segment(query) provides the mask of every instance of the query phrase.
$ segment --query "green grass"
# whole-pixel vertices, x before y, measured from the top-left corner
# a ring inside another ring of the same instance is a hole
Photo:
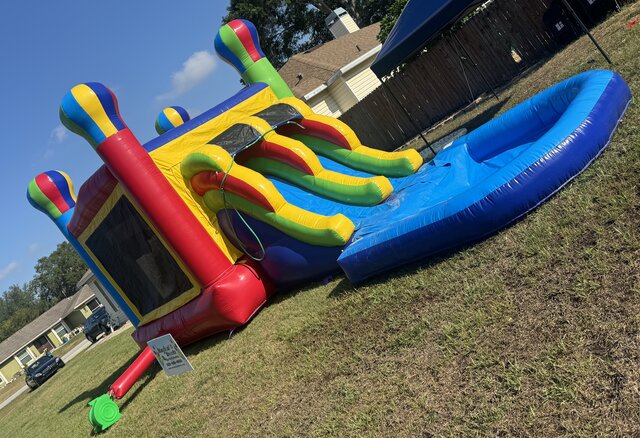
[[[0,388],[0,403],[6,400],[21,388],[25,385],[24,377],[20,377],[15,380],[5,385]]]
[[[56,355],[54,356],[62,357],[86,338],[83,334],[78,334],[72,338],[66,343],[61,346],[52,352]]]
[[[640,345],[640,189],[640,110],[633,104],[608,150],[583,174],[551,200],[512,227],[476,245],[436,259],[405,268],[355,287],[342,277],[273,299],[246,328],[229,339],[224,335],[216,336],[185,350],[196,371],[170,379],[156,369],[148,373],[119,404],[125,417],[104,436],[265,436],[290,437],[511,435],[517,436],[634,436],[640,430],[640,375],[638,368]],[[41,387],[0,411],[3,436],[89,436],[86,402],[101,394],[135,356],[136,347],[128,336],[120,336],[83,354]],[[503,92],[508,101],[502,111],[548,86],[582,70],[605,66],[584,37]],[[628,31],[623,25],[640,15],[640,3],[634,3],[594,30],[637,96],[640,88],[640,25]],[[443,130],[454,130],[464,119],[451,122]],[[485,102],[477,111],[484,111],[493,103]]]

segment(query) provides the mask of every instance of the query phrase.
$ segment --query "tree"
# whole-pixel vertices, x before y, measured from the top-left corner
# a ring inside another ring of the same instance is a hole
[[[348,12],[360,27],[363,27],[379,21],[386,15],[393,4],[395,0],[329,0],[327,1],[311,1],[311,3],[319,9],[323,10],[325,18],[331,10],[341,7]]]
[[[37,291],[37,293],[42,300],[50,303],[54,303],[65,297],[73,295],[76,291],[76,285],[84,273],[87,269],[85,264],[73,248],[68,242],[63,242],[48,256],[40,258],[35,267],[36,274],[33,280],[33,285]]]
[[[381,23],[381,28],[378,36],[378,40],[382,43],[384,43],[392,29],[396,23],[408,1],[409,0],[395,0],[388,11],[388,13],[382,18]]]
[[[280,68],[292,55],[305,50],[328,40],[332,37],[324,25],[324,16],[329,14],[321,12],[315,7],[310,7],[308,3],[283,0],[261,0],[257,1],[243,0],[231,0],[228,10],[228,14],[223,18],[223,24],[239,17],[250,21],[256,26],[260,39],[262,49],[275,68]]]
[[[27,283],[22,286],[12,284],[0,299],[0,341],[2,341],[33,320],[41,314],[47,308],[46,304],[39,300],[32,283]]]
[[[380,20],[385,16],[394,0],[311,0],[307,1],[293,0],[231,0],[227,14],[223,19],[223,23],[239,18],[243,18],[252,22],[256,27],[260,36],[261,46],[265,54],[276,68],[279,68],[293,55],[333,39],[324,21],[334,8],[342,7],[349,13],[361,28]]]
[[[0,342],[7,338],[27,324],[32,321],[62,298],[73,295],[76,291],[76,285],[86,270],[85,264],[69,243],[65,242],[58,245],[50,255],[39,259],[35,267],[36,273],[32,281],[20,286],[15,284],[10,286],[0,297]]]

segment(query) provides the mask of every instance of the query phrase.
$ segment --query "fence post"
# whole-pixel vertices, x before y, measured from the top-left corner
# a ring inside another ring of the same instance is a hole
[[[417,125],[405,107],[398,99],[395,95],[389,88],[385,81],[381,81],[384,88],[386,92],[391,95],[395,102],[396,102],[412,125],[418,132],[420,136],[424,142],[426,147],[435,155],[435,151],[434,150],[426,139],[423,134],[423,130],[419,127]]]

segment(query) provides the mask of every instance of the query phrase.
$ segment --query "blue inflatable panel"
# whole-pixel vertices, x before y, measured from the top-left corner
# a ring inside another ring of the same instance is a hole
[[[265,223],[246,215],[241,215],[246,224],[240,219],[237,212],[231,209],[217,212],[217,219],[225,235],[237,248],[241,248],[245,253],[256,259],[261,259],[259,263],[270,280],[280,289],[292,287],[313,280],[320,280],[340,271],[336,261],[342,249],[338,247],[324,247],[311,245],[300,241],[284,233]],[[259,242],[255,237],[259,235]]]
[[[239,104],[263,90],[268,86],[263,83],[256,83],[244,88],[231,97],[205,112],[199,115],[179,126],[168,131],[144,144],[144,147],[147,152],[151,152],[159,148],[201,125],[231,109],[235,106]]]
[[[357,282],[400,265],[475,241],[497,231],[538,206],[586,168],[608,144],[631,99],[630,89],[618,74],[607,71],[589,71],[559,83],[458,140],[412,176],[393,180],[394,192],[383,204],[371,208],[347,206],[315,197],[311,200],[294,188],[279,183],[288,200],[304,208],[324,214],[341,212],[351,218],[357,226],[354,236],[338,259],[339,264],[352,282]]]

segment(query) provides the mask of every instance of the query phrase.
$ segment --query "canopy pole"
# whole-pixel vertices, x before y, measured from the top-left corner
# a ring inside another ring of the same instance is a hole
[[[474,66],[476,70],[480,75],[486,85],[490,90],[496,100],[500,100],[498,95],[495,90],[491,85],[473,58],[466,49],[462,43],[457,35],[457,31],[453,33],[454,38],[458,44],[462,49],[466,57],[471,61]]]
[[[436,156],[436,153],[424,136],[421,128],[419,128],[405,107],[398,99],[395,95],[389,88],[385,81],[381,79],[381,82],[387,94],[391,95],[394,100],[402,110],[405,115],[412,125],[424,142],[426,147]]]
[[[583,22],[579,17],[575,11],[568,2],[567,0],[561,0],[564,5],[567,9],[572,15],[582,29],[585,34],[589,37],[592,42],[610,65],[613,65],[613,63],[607,54],[597,41]]]

